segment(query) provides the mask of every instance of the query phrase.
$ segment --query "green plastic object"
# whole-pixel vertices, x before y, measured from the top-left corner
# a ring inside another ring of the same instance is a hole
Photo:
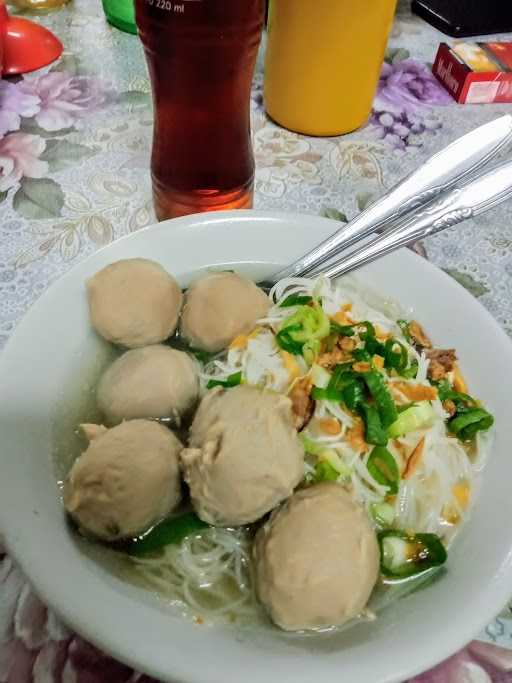
[[[137,27],[135,21],[135,11],[134,0],[102,0],[104,12],[109,23],[122,31],[137,35]]]

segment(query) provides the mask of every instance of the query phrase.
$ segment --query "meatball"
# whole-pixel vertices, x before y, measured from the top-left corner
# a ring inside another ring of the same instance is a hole
[[[349,493],[338,484],[322,483],[296,492],[258,532],[253,549],[254,566],[257,594],[275,623],[283,629],[291,631],[340,625],[360,614],[366,605],[379,574],[379,551],[376,535],[363,508],[353,501]]]
[[[198,516],[208,523],[221,526],[237,526],[257,521],[290,495],[304,475],[304,450],[294,427],[290,400],[283,395],[246,386],[240,386],[228,390],[218,387],[210,391],[202,400],[191,427],[190,446],[182,451],[181,456],[184,477],[189,485],[192,501]]]
[[[269,307],[269,298],[253,282],[235,273],[229,272],[209,273],[191,285],[186,294],[181,323],[181,333],[193,347],[211,352],[217,352],[227,347],[234,338],[240,334],[250,332],[258,319],[265,316]]]
[[[88,300],[91,322],[97,333],[108,341],[130,348],[135,348],[163,341],[175,332],[182,303],[182,293],[175,279],[156,262],[140,258],[117,261],[105,267],[87,281]]]
[[[98,386],[97,397],[98,405],[108,424],[116,424],[122,421],[137,418],[173,418],[178,425],[181,419],[196,403],[199,390],[197,363],[185,353],[163,345],[154,345],[128,351],[113,362],[103,375]]]
[[[182,445],[172,432],[165,427],[153,421],[143,420],[132,420],[108,430],[103,427],[94,425],[84,425],[83,430],[90,442],[88,448],[75,462],[68,476],[64,490],[64,500],[65,508],[75,520],[83,533],[107,541],[135,537],[168,515],[180,503],[181,493],[179,466],[179,455]]]

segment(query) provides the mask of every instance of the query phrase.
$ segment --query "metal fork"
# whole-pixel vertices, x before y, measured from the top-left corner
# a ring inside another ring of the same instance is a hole
[[[322,272],[329,278],[339,277],[397,249],[476,216],[495,207],[508,199],[512,198],[512,160],[508,160],[493,167],[485,173],[462,187],[452,190],[424,206],[414,215],[405,217],[393,228],[368,240],[359,248],[346,255],[341,255],[334,263],[330,263]]]
[[[352,263],[350,270],[354,270],[356,254],[367,254],[359,266],[391,251],[447,227],[446,221],[455,223],[470,216],[470,207],[464,206],[466,215],[455,220],[453,211],[459,216],[456,199],[460,194],[445,193],[458,184],[468,180],[512,141],[512,115],[505,115],[479,127],[459,138],[429,159],[420,167],[333,235],[289,266],[276,273],[260,285],[267,288],[284,277],[301,276],[316,272],[327,264],[327,268],[324,272],[338,275],[349,270],[341,264]],[[376,231],[390,229],[372,240],[345,259],[338,260],[332,265],[334,257]],[[427,217],[436,214],[436,227],[426,227]],[[440,223],[442,207],[453,216]],[[412,218],[402,218],[416,210],[421,210]],[[421,227],[415,221],[422,217]],[[384,251],[375,251],[379,245]],[[438,203],[434,200],[443,194]]]

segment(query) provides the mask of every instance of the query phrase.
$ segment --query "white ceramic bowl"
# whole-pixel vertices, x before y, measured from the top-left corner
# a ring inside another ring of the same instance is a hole
[[[193,625],[146,598],[141,591],[122,583],[81,553],[65,523],[51,462],[52,420],[59,397],[84,363],[98,352],[100,345],[89,325],[83,280],[116,259],[139,256],[157,260],[185,284],[190,273],[206,265],[233,264],[258,278],[294,259],[340,226],[319,217],[275,213],[233,212],[188,217],[155,226],[120,240],[91,256],[54,284],[28,312],[0,357],[0,520],[8,546],[41,595],[69,625],[98,646],[140,670],[174,683],[227,683],[233,681],[279,683],[381,683],[402,680],[437,663],[470,640],[504,604],[512,589],[512,498],[510,494],[512,426],[509,410],[512,381],[512,344],[496,323],[471,295],[435,267],[405,249],[361,271],[369,285],[412,308],[438,345],[455,346],[472,391],[484,400],[496,417],[496,441],[470,523],[463,529],[450,552],[447,574],[439,581],[390,606],[375,623],[362,623],[340,634],[305,637],[285,635],[270,627],[260,632]]]

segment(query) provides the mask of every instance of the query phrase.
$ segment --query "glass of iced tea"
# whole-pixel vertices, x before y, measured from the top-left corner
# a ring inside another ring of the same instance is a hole
[[[136,20],[145,52],[152,84],[155,120],[151,167],[155,210],[159,220],[202,211],[252,207],[254,166],[250,134],[250,90],[265,12],[265,0],[136,0]]]

